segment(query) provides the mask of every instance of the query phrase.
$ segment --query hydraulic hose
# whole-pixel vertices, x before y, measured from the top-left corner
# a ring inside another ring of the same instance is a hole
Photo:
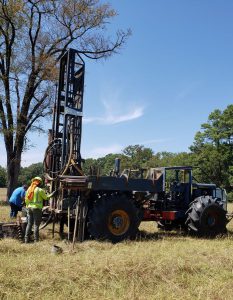
[[[45,223],[40,226],[40,229],[42,229],[46,227],[52,220],[53,215],[53,211],[51,211],[49,216]]]
[[[65,175],[65,174],[67,171],[70,165],[72,158],[74,143],[73,127],[73,121],[71,125],[70,138],[70,148],[68,161],[65,166],[64,170],[62,171],[61,175]]]
[[[45,153],[43,163],[43,167],[46,173],[47,174],[49,173],[47,172],[54,174],[58,174],[59,172],[60,171],[52,172],[53,171],[49,169],[49,168],[46,161],[48,154],[49,151],[55,146],[57,142],[60,142],[60,139],[57,138],[55,139],[54,140],[50,142],[45,151]],[[50,176],[48,175],[49,176],[48,179],[51,180],[55,180]]]

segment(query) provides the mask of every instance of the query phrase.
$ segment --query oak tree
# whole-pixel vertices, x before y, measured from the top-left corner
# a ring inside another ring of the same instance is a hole
[[[124,31],[118,30],[113,38],[108,37],[107,25],[117,13],[110,5],[99,0],[0,0],[0,133],[3,135],[7,156],[8,197],[16,185],[19,173],[22,153],[27,145],[28,133],[33,130],[42,130],[41,119],[51,114],[53,94],[52,84],[57,78],[57,62],[67,48],[71,46],[77,49],[81,55],[91,59],[107,58],[117,51],[123,45],[130,34],[130,30]]]
[[[201,126],[201,131],[197,132],[195,137],[194,144],[190,148],[194,155],[194,163],[197,165],[202,167],[203,171],[200,171],[198,175],[201,181],[206,181],[209,177],[212,182],[216,183],[217,185],[225,187],[228,191],[232,190],[233,184],[232,178],[233,174],[233,105],[228,105],[226,109],[222,111],[218,109],[214,110],[208,117],[208,121]]]

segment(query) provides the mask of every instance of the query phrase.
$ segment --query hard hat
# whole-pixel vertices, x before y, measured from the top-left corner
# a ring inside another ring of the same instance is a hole
[[[32,182],[37,180],[38,181],[42,182],[43,180],[42,181],[41,177],[34,177],[32,180]]]

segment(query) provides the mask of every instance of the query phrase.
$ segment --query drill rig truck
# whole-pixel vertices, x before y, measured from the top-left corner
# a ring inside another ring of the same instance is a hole
[[[115,243],[127,239],[135,238],[141,221],[156,221],[159,227],[168,230],[182,228],[193,234],[210,237],[225,233],[227,221],[226,195],[225,191],[214,184],[198,183],[193,176],[193,170],[191,166],[166,167],[143,169],[135,171],[129,169],[121,170],[120,160],[116,159],[114,169],[109,176],[101,176],[99,170],[91,168],[89,174],[84,174],[82,166],[84,162],[80,152],[82,128],[84,83],[85,63],[76,50],[68,49],[60,60],[59,79],[53,117],[52,128],[49,132],[49,143],[45,153],[44,168],[47,187],[51,192],[57,190],[56,196],[49,201],[47,210],[44,216],[49,215],[47,222],[52,219],[60,223],[60,233],[63,234],[64,224],[68,224],[68,238],[71,231],[79,242],[89,237],[102,240],[108,240]]]

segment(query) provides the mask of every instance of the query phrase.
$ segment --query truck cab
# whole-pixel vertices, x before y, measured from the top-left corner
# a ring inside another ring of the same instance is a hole
[[[216,186],[216,184],[210,183],[198,183],[193,176],[193,168],[190,166],[177,166],[173,167],[154,168],[154,172],[163,175],[163,192],[158,194],[156,198],[158,200],[154,204],[155,209],[162,211],[161,218],[158,222],[160,228],[170,230],[176,227],[185,227],[194,232],[201,232],[203,231],[208,234],[213,235],[216,233],[223,232],[226,225],[227,200],[226,191]]]

